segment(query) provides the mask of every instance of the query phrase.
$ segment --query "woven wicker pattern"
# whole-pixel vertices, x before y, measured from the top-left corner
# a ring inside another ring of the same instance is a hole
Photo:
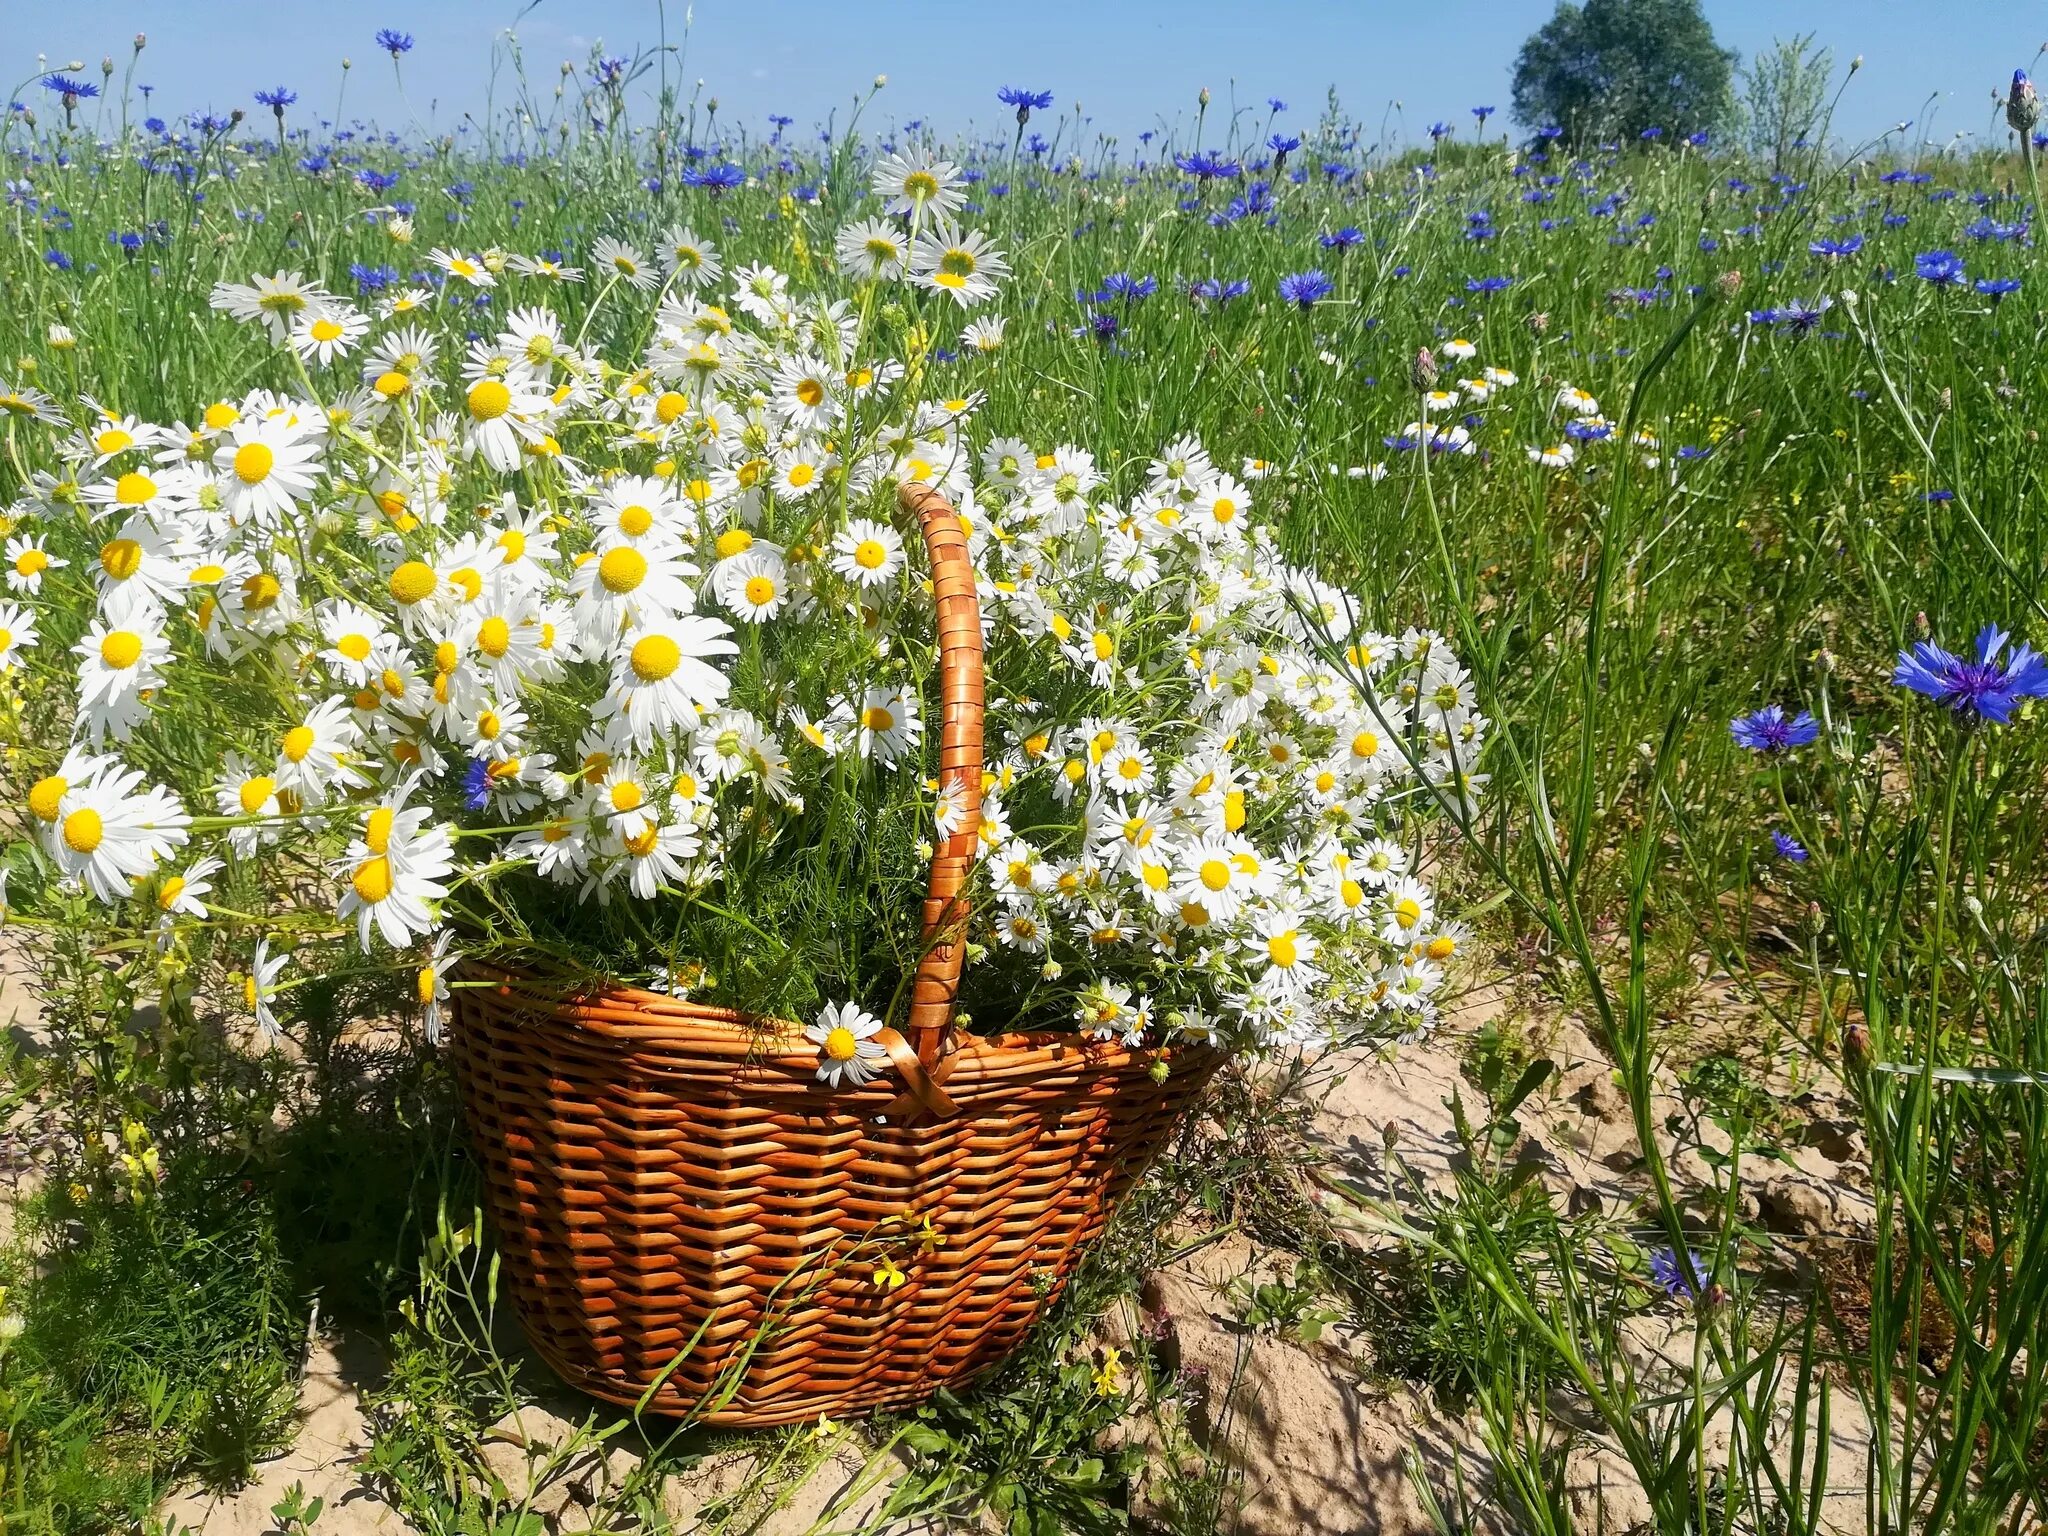
[[[514,977],[471,968],[453,997],[455,1060],[515,1303],[536,1350],[570,1382],[600,1398],[633,1404],[658,1380],[651,1406],[727,1424],[767,1425],[909,1403],[999,1361],[1064,1286],[1086,1244],[1165,1142],[1220,1060],[1205,1047],[1140,1052],[1053,1035],[963,1036],[952,1030],[967,882],[977,844],[973,815],[934,857],[923,917],[927,942],[904,1034],[883,1031],[892,1070],[860,1089],[829,1093],[816,1083],[817,1052],[794,1027],[622,988],[566,999]],[[952,509],[928,487],[905,487],[903,505],[919,519],[931,557],[940,636],[941,775],[977,801],[982,768],[982,639],[965,536]]]

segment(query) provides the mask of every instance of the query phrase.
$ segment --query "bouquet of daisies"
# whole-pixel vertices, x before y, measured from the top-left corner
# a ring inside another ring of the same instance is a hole
[[[92,924],[141,990],[227,974],[261,1030],[278,1031],[306,979],[364,968],[407,973],[431,1037],[463,953],[532,971],[635,983],[811,1024],[829,1083],[868,1077],[921,956],[920,899],[935,840],[971,824],[980,838],[960,1011],[968,1028],[1052,1027],[1134,1042],[1186,1034],[1240,1046],[1306,1042],[1357,1019],[1419,1029],[1464,930],[1443,917],[1417,866],[1430,809],[1473,794],[1485,728],[1464,673],[1439,635],[1371,633],[1344,595],[1281,558],[1255,492],[1186,438],[1108,478],[1088,452],[980,432],[976,398],[929,399],[931,312],[993,298],[1006,266],[980,233],[958,229],[954,168],[914,155],[877,169],[887,214],[842,232],[834,271],[736,267],[686,228],[669,232],[659,262],[620,241],[599,241],[586,274],[551,258],[436,250],[443,290],[403,289],[372,314],[296,272],[219,285],[213,304],[278,353],[291,384],[189,403],[173,422],[9,390],[22,480],[7,510],[0,679],[22,809],[1,895],[19,920]],[[976,566],[989,681],[989,767],[979,788],[938,783],[930,690],[937,654],[927,568],[894,515],[903,484],[926,483],[958,506]],[[574,330],[546,296],[571,284],[582,301]],[[1000,322],[974,320],[969,345],[999,348]],[[464,337],[503,288],[495,329]]]

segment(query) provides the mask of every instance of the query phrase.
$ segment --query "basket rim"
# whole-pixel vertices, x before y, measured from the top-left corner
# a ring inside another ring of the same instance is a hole
[[[776,1015],[696,1002],[622,983],[566,984],[560,995],[550,995],[549,984],[505,966],[465,957],[456,968],[456,997],[462,992],[509,989],[580,1028],[612,1037],[657,1033],[662,1023],[724,1026],[750,1045],[762,1047],[755,1059],[781,1065],[815,1063],[816,1050],[804,1036],[805,1025]],[[1095,1041],[1072,1032],[1049,1030],[1012,1030],[989,1036],[954,1029],[945,1054],[981,1061],[1044,1053],[1060,1056],[1072,1052],[1103,1068],[1165,1060],[1199,1059],[1220,1049],[1197,1041],[1174,1042],[1148,1047],[1130,1047],[1115,1041]],[[645,1024],[630,1025],[591,1012],[606,1006],[647,1016]],[[794,1042],[795,1049],[775,1049],[775,1042]],[[488,982],[466,978],[465,972],[489,977]],[[897,1033],[886,1025],[882,1034]]]

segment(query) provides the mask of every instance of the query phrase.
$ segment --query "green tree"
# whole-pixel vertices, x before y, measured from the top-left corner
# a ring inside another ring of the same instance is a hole
[[[1741,73],[1744,90],[1744,124],[1752,154],[1770,160],[1774,171],[1783,171],[1792,152],[1818,128],[1824,114],[1832,63],[1831,50],[1815,45],[1812,33],[1787,40],[1776,40],[1770,50],[1753,57]]]
[[[1737,54],[1718,45],[1697,0],[1564,0],[1550,21],[1529,37],[1518,56],[1512,82],[1513,115],[1532,129],[1555,124],[1573,146],[1603,139],[1633,139],[1652,127],[1674,138],[1721,127],[1730,120],[1734,103],[1731,83]]]

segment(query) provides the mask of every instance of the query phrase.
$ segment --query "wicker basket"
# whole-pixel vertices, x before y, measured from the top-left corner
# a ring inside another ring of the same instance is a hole
[[[998,1362],[1058,1294],[1117,1202],[1157,1154],[1220,1060],[1210,1049],[1133,1050],[1049,1034],[980,1038],[952,1031],[967,880],[978,842],[972,813],[934,857],[924,915],[927,942],[904,1032],[883,1031],[892,1069],[861,1088],[829,1093],[816,1083],[817,1052],[795,1027],[623,988],[563,999],[509,974],[472,972],[453,996],[455,1060],[513,1299],[536,1350],[571,1383],[596,1397],[725,1424],[768,1425],[907,1404]],[[941,647],[942,777],[978,802],[982,770],[982,647],[973,573],[960,520],[936,492],[909,485],[901,500],[918,517],[931,558]]]

